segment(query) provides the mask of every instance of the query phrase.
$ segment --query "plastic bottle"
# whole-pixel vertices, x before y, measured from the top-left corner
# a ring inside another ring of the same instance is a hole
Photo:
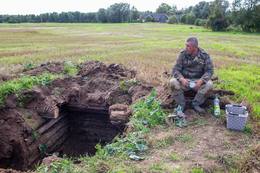
[[[219,102],[220,102],[217,95],[216,94],[214,101],[214,116],[218,117],[219,115],[220,117],[220,107]]]

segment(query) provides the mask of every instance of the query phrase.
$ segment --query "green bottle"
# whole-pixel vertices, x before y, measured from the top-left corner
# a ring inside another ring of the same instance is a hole
[[[220,102],[217,95],[215,95],[214,104],[214,115],[215,117],[219,117],[220,115],[220,105],[219,104]]]

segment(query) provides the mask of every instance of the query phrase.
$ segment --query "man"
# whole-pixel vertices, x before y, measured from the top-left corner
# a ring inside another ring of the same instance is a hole
[[[170,81],[170,85],[173,91],[174,97],[176,104],[181,106],[184,112],[186,102],[184,96],[184,91],[193,90],[197,92],[193,100],[192,101],[192,105],[193,109],[199,113],[205,113],[204,109],[200,107],[204,102],[206,100],[205,95],[207,92],[213,88],[213,83],[211,80],[213,73],[213,65],[210,56],[202,49],[198,47],[198,40],[194,37],[189,37],[186,42],[186,49],[180,52],[176,64],[173,69],[172,73],[173,77]],[[194,81],[194,83],[191,82]]]

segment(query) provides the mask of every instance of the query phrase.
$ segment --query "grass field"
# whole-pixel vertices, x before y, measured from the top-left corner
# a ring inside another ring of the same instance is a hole
[[[201,27],[184,25],[175,25],[150,23],[142,24],[66,24],[49,23],[45,24],[0,24],[0,73],[3,74],[18,72],[27,64],[31,63],[36,65],[48,61],[58,61],[69,60],[78,63],[88,60],[101,60],[107,63],[121,63],[129,67],[138,71],[138,77],[154,84],[161,84],[166,81],[162,74],[165,71],[170,71],[175,62],[177,55],[184,46],[185,39],[190,36],[194,36],[198,37],[200,46],[206,50],[212,57],[216,71],[220,78],[226,81],[222,85],[223,88],[236,91],[237,95],[237,101],[246,100],[250,102],[253,106],[253,113],[255,117],[260,117],[260,43],[260,34],[255,34],[224,32],[212,32],[209,30]]]
[[[48,23],[46,24],[0,24],[0,74],[19,73],[25,66],[37,65],[47,61],[60,61],[69,60],[78,63],[88,60],[101,60],[107,63],[121,63],[130,68],[137,70],[139,78],[158,85],[168,81],[162,76],[165,71],[170,72],[178,54],[183,47],[188,36],[195,36],[199,38],[200,47],[204,48],[212,57],[216,73],[222,82],[217,87],[235,91],[236,95],[233,99],[237,102],[248,101],[252,107],[251,117],[258,121],[260,117],[260,34],[237,33],[227,32],[212,32],[204,28],[194,26],[147,23],[143,24],[64,24]],[[79,165],[68,159],[64,159],[51,165],[52,172],[173,172],[193,172],[201,173],[205,170],[210,170],[222,172],[240,172],[235,161],[241,159],[247,148],[259,144],[256,138],[245,133],[237,133],[226,130],[221,122],[211,117],[199,117],[192,125],[183,129],[172,127],[157,127],[145,134],[150,150],[144,155],[145,160],[141,162],[134,162],[126,158],[106,156],[101,148],[94,157],[82,157]],[[7,86],[0,83],[1,92],[5,95]],[[48,172],[45,166],[38,167],[39,172]],[[129,145],[123,143],[122,148]],[[214,165],[221,166],[214,169]],[[17,83],[11,82],[12,86]]]

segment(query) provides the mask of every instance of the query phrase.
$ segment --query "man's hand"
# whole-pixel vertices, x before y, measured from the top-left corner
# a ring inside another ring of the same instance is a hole
[[[189,81],[187,79],[183,78],[180,79],[181,84],[185,87],[188,87],[189,83]]]
[[[195,89],[197,92],[203,83],[203,80],[200,79],[196,81],[196,85],[194,89]]]

